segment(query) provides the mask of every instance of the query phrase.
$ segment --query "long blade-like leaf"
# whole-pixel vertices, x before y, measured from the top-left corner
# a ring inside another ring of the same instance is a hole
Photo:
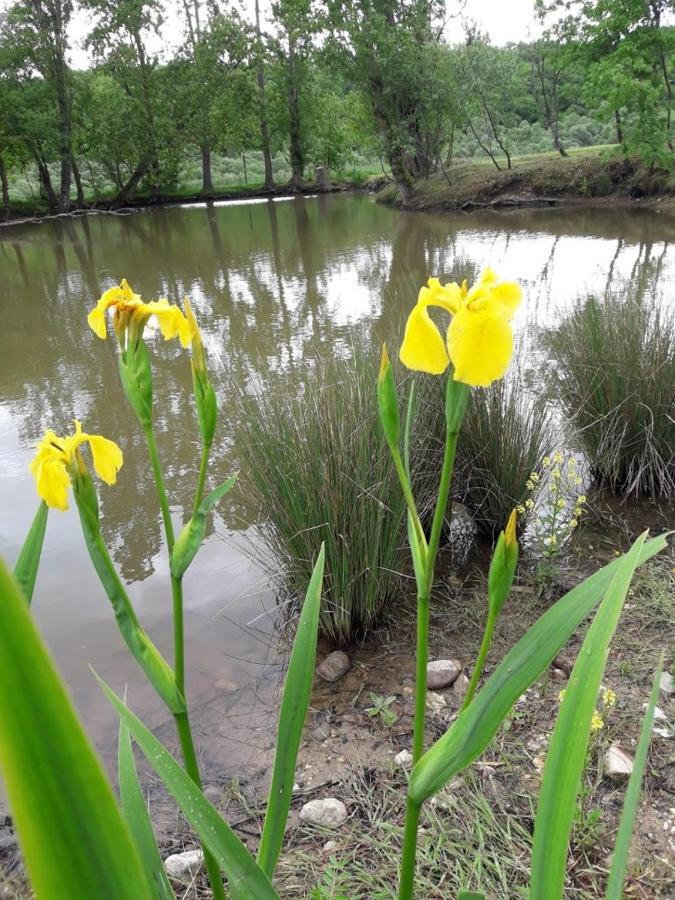
[[[592,575],[547,610],[509,652],[468,707],[445,734],[430,748],[413,768],[409,785],[409,794],[413,802],[420,804],[439,790],[448,780],[478,757],[490,743],[502,721],[517,699],[549,665],[561,648],[602,597],[623,560],[618,558]],[[641,550],[638,564],[643,564],[666,546],[667,535],[660,535],[647,542]]]
[[[258,863],[271,879],[282,846],[291,799],[297,756],[310,698],[314,672],[325,555],[325,548],[322,544],[307,591],[294,642],[285,683],[280,712],[274,766],[262,836],[258,854]]]
[[[148,900],[153,896],[137,852],[101,766],[84,733],[71,702],[33,622],[23,595],[0,561],[0,767],[29,876],[36,896],[45,900],[90,900],[95,897],[126,898],[130,900]]]
[[[465,890],[461,890],[458,896],[457,900],[486,900],[485,894],[478,892],[474,892]]]
[[[646,532],[635,543],[629,552],[623,556],[585,638],[567,685],[551,739],[543,774],[534,831],[531,868],[530,900],[559,900],[563,895],[569,839],[577,803],[577,797],[590,740],[591,724],[611,642],[646,536]]]
[[[633,767],[626,792],[623,809],[612,856],[612,863],[606,893],[606,900],[622,900],[624,892],[623,888],[630,847],[643,777],[651,738],[662,670],[662,659],[657,668],[646,712],[643,719],[639,741],[635,755]]]
[[[178,763],[138,718],[100,677],[96,676],[104,692],[120,716],[126,723],[132,736],[210,853],[215,857],[228,879],[231,892],[253,900],[278,900],[278,896],[267,877],[248,850]]]
[[[136,844],[149,882],[155,887],[159,900],[175,900],[175,896],[159,853],[149,813],[138,779],[136,766],[128,727],[124,721],[120,720],[118,751],[118,774],[120,798],[123,813]]]
[[[14,577],[29,604],[31,603],[36,578],[44,540],[48,516],[48,507],[43,500],[39,506],[14,568]]]

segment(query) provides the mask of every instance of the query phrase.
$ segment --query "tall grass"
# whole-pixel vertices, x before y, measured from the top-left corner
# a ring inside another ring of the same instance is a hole
[[[660,304],[609,296],[602,299],[589,297],[580,302],[560,326],[546,335],[545,342],[557,367],[551,381],[567,415],[575,424],[584,450],[591,464],[595,481],[617,493],[635,497],[674,498],[675,492],[675,315]]]
[[[346,644],[375,624],[396,595],[398,556],[403,539],[404,503],[382,434],[376,402],[377,355],[355,348],[351,359],[323,359],[303,377],[301,387],[271,383],[253,396],[240,393],[235,399],[240,427],[235,438],[246,488],[252,490],[262,513],[258,529],[272,556],[257,560],[283,581],[293,595],[301,597],[312,567],[312,560],[321,541],[326,541],[325,588],[320,620],[321,632],[337,644]]]
[[[480,532],[493,536],[503,528],[513,508],[524,503],[530,492],[526,486],[530,473],[541,468],[542,460],[551,450],[553,443],[553,428],[545,400],[534,396],[524,386],[520,377],[514,376],[494,383],[490,388],[472,392],[462,430],[462,439],[458,445],[455,476],[453,484],[453,499],[461,501],[468,507]],[[444,441],[442,403],[438,401],[443,388],[442,379],[425,379],[420,383],[421,393],[419,412],[423,456],[426,462],[424,470],[417,471],[418,491],[425,499],[434,496]],[[525,525],[521,515],[519,524]]]

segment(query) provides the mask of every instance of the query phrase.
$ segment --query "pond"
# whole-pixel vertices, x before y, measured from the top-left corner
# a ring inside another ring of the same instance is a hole
[[[0,451],[0,554],[13,563],[38,503],[28,466],[34,443],[48,426],[64,434],[74,417],[82,420],[85,430],[114,438],[123,446],[125,461],[116,488],[100,488],[105,533],[143,624],[169,659],[171,643],[168,562],[161,538],[159,514],[142,438],[119,388],[114,341],[101,341],[87,328],[86,315],[102,291],[124,276],[147,300],[163,294],[174,302],[190,295],[204,332],[210,363],[216,372],[223,414],[212,474],[214,484],[233,470],[227,396],[233,385],[266,384],[276,372],[302,373],[318,353],[342,354],[355,336],[396,344],[404,316],[427,274],[460,275],[488,262],[505,278],[521,281],[527,297],[515,323],[522,335],[554,319],[580,294],[632,287],[647,296],[661,295],[675,272],[675,216],[653,210],[571,208],[446,214],[404,213],[381,207],[366,195],[323,195],[319,197],[182,206],[9,226],[0,229]],[[186,623],[189,690],[197,739],[209,734],[209,763],[233,773],[255,763],[257,754],[269,747],[282,658],[276,635],[275,598],[262,571],[251,563],[242,542],[254,540],[258,512],[241,492],[222,503],[205,546],[186,577]],[[51,512],[33,611],[94,741],[110,765],[115,751],[117,721],[93,680],[90,665],[120,693],[127,686],[132,705],[152,727],[171,730],[164,711],[125,648],[86,552],[75,511]],[[184,521],[194,488],[198,437],[193,417],[180,414],[189,402],[190,376],[185,354],[157,337],[154,342],[158,438],[176,521]]]

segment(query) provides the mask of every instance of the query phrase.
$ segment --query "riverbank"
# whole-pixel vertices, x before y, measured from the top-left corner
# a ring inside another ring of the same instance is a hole
[[[319,193],[335,193],[369,191],[377,190],[386,180],[382,177],[376,178],[372,184],[365,175],[357,174],[352,178],[341,178],[330,181],[328,187],[307,181],[301,188],[291,190],[287,183],[267,190],[262,183],[233,185],[221,188],[207,194],[188,188],[154,194],[139,193],[122,204],[115,201],[113,197],[94,200],[83,205],[73,204],[68,212],[60,213],[50,210],[40,199],[21,201],[10,204],[8,215],[0,221],[0,226],[42,222],[47,220],[102,213],[121,214],[139,209],[186,204],[198,204],[261,199],[282,199],[297,196],[313,196]]]
[[[444,171],[414,183],[412,199],[406,208],[416,210],[462,210],[569,204],[589,205],[617,203],[631,205],[662,205],[672,209],[675,204],[675,172],[657,168],[652,172],[633,161],[614,156],[611,148],[581,148],[570,150],[567,158],[554,154],[539,154],[512,158],[512,169],[497,170],[489,159],[457,161]],[[393,183],[388,183],[377,193],[378,202],[398,208],[402,207],[399,191]]]

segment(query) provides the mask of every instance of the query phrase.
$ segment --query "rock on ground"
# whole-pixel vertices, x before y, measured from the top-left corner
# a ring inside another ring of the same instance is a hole
[[[632,772],[633,764],[633,758],[627,753],[617,744],[612,744],[606,752],[604,759],[604,771],[606,776],[615,781],[619,782],[627,780]]]
[[[334,651],[326,657],[323,661],[317,668],[317,674],[325,680],[329,682],[336,682],[350,669],[350,660],[347,654],[342,651]]]
[[[168,876],[173,879],[178,880],[191,879],[201,871],[204,863],[204,858],[201,850],[191,850],[180,853],[171,855],[163,862]]]
[[[348,817],[347,809],[342,801],[334,798],[327,798],[312,800],[305,804],[300,811],[300,820],[307,823],[331,828],[338,828],[344,824]]]
[[[462,664],[456,660],[446,659],[440,659],[429,662],[427,668],[427,688],[430,690],[441,690],[450,686],[456,680],[462,669]]]
[[[402,749],[394,758],[394,763],[399,767],[404,769],[408,769],[412,767],[412,753],[407,749]]]
[[[673,682],[673,677],[670,672],[663,672],[660,677],[660,690],[665,696],[669,696],[675,693],[675,686]]]

